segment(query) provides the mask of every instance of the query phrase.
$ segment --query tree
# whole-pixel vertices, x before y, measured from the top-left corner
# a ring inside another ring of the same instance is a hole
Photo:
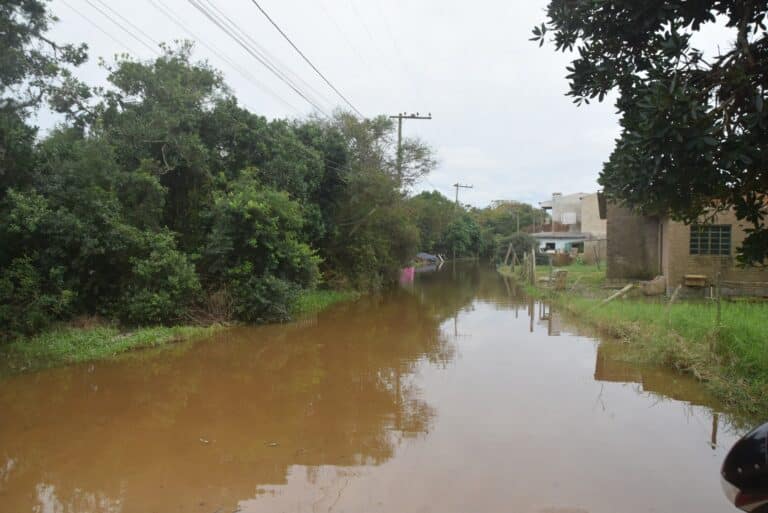
[[[442,253],[459,257],[466,256],[474,256],[479,252],[481,240],[480,229],[474,219],[466,212],[463,211],[453,217],[443,233],[441,238],[436,247]]]
[[[539,245],[537,239],[526,233],[519,233],[505,237],[500,237],[497,239],[498,243],[498,250],[496,257],[501,261],[505,256],[510,244],[512,245],[512,251],[520,258],[527,254],[530,254],[531,250],[538,249]]]
[[[36,0],[10,0],[0,3],[0,46],[3,50],[0,60],[0,198],[8,187],[27,185],[34,159],[32,150],[37,130],[25,122],[32,112],[49,101],[54,110],[74,116],[90,93],[88,89],[72,77],[68,67],[79,65],[87,59],[86,45],[59,45],[47,38],[45,34],[54,18],[48,13],[44,2]]]
[[[457,210],[454,203],[438,191],[425,191],[409,199],[409,207],[411,208],[420,233],[420,250],[435,253],[442,250],[438,246],[447,228],[454,218]]]
[[[608,195],[646,213],[667,215],[691,223],[716,211],[734,208],[738,218],[751,224],[751,229],[738,254],[744,264],[762,264],[768,255],[768,194],[768,150],[768,109],[764,106],[768,90],[768,34],[765,23],[768,2],[748,0],[677,0],[651,3],[620,0],[553,0],[549,2],[547,22],[534,29],[534,39],[542,44],[551,31],[556,50],[579,52],[568,68],[569,94],[577,104],[604,99],[611,92],[618,92],[617,109],[621,116],[622,133],[599,178]],[[731,47],[711,57],[694,47],[692,37],[705,26],[720,23],[732,31]]]
[[[33,65],[3,81],[0,123],[2,175],[0,179],[0,339],[38,331],[78,315],[98,315],[127,324],[170,323],[191,317],[258,322],[288,319],[299,294],[320,284],[372,289],[391,281],[416,252],[419,234],[394,166],[393,125],[386,117],[360,121],[341,112],[333,120],[268,120],[239,106],[216,69],[192,59],[191,43],[166,48],[159,58],[143,62],[122,54],[108,69],[109,87],[79,90],[58,65],[77,62],[75,50],[39,42],[47,19],[41,3],[33,1],[3,3],[0,20],[12,25],[25,19],[32,28],[11,47],[9,62],[26,55],[33,63],[45,62],[39,73]],[[44,99],[67,116],[65,122],[39,141],[26,116]],[[409,142],[406,161],[411,178],[433,167],[430,148]],[[0,26],[0,39],[13,33]]]
[[[120,57],[114,66],[106,66],[112,88],[105,92],[99,108],[99,122],[94,128],[113,146],[118,165],[123,169],[132,170],[146,164],[147,160],[155,162],[154,174],[166,190],[163,224],[180,235],[179,244],[187,250],[198,249],[203,243],[205,235],[205,223],[201,216],[213,200],[212,172],[210,168],[211,154],[221,149],[207,147],[201,137],[201,128],[216,102],[229,96],[219,72],[204,63],[193,63],[191,59],[192,45],[187,41],[176,47],[164,47],[164,54],[153,61],[141,62],[126,56]]]
[[[298,290],[312,287],[317,280],[319,259],[311,248],[303,241],[302,232],[303,219],[301,205],[290,199],[288,193],[264,187],[259,181],[255,169],[245,169],[237,179],[229,183],[226,191],[217,193],[211,214],[213,221],[205,252],[204,268],[213,286],[226,289],[233,299],[235,314],[241,319],[247,321],[283,320],[288,318]]]

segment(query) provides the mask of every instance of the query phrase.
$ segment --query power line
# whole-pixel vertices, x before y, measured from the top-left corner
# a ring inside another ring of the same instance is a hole
[[[347,45],[356,55],[362,64],[367,68],[372,71],[372,68],[369,62],[365,59],[363,57],[359,50],[353,44],[346,32],[332,15],[329,11],[324,2],[324,0],[317,0],[317,3],[325,15],[336,28],[337,33],[341,35]]]
[[[241,66],[224,55],[215,47],[209,44],[185,26],[171,10],[166,6],[153,0],[148,0],[152,5],[178,27],[210,51],[214,55],[224,62],[254,85],[265,92],[297,114],[301,114],[300,110],[291,104],[270,88],[259,81],[256,77]]]
[[[102,0],[96,0],[100,5],[118,17],[127,24],[150,41],[158,48],[161,44],[151,36],[145,32],[139,27],[126,18],[121,14],[107,4]]]
[[[303,151],[306,155],[320,158],[324,166],[329,169],[335,171],[340,172],[344,171],[343,167],[349,166],[349,162],[342,164],[328,157],[321,151],[313,148],[314,152],[302,142],[299,141],[297,148]],[[99,31],[129,52],[136,54],[135,50],[120,40],[104,29],[97,23],[73,6],[66,0],[61,0],[62,3]],[[167,7],[157,3],[153,0],[148,0],[151,4],[183,30],[195,38],[199,40],[191,31],[173,17],[171,11],[166,12]],[[236,64],[222,55],[212,47],[201,40],[200,42],[216,55],[236,69],[240,67]],[[259,86],[275,96],[279,100],[298,113],[299,111],[265,86],[256,81],[255,85]],[[148,39],[152,39],[151,37],[145,34]],[[252,77],[249,73],[245,72],[245,74]]]
[[[323,80],[344,102],[362,118],[365,117],[326,77],[296,45],[289,37],[261,6],[256,0],[250,0],[292,47],[303,59]]]
[[[241,66],[225,56],[215,47],[200,38],[192,31],[179,21],[179,17],[174,15],[170,8],[155,0],[148,0],[150,4],[154,7],[181,29],[207,48],[215,55],[231,66],[246,78],[251,80],[255,85],[273,96],[289,108],[297,113],[301,114],[299,110],[285,100],[279,95],[263,84],[258,81],[255,77]],[[345,171],[342,168],[348,165],[348,163],[342,164],[326,156],[319,150],[312,148],[316,153],[312,152],[302,141],[297,147],[308,156],[322,158],[323,165],[329,169],[339,172]]]
[[[231,38],[249,54],[263,65],[279,79],[291,88],[297,94],[311,105],[316,110],[327,116],[327,114],[310,98],[295,85],[291,80],[256,49],[245,40],[242,35],[237,33],[236,29],[229,26],[219,17],[218,19],[215,12],[211,11],[211,7],[207,7],[200,2],[193,0],[188,0],[193,6]]]
[[[133,52],[133,49],[104,29],[99,25],[65,0],[61,0],[62,3],[77,14],[95,28],[99,31],[105,35],[114,42],[121,46],[129,52]]]
[[[202,0],[207,2],[214,11],[229,24],[230,29],[250,43],[259,53],[260,55],[287,78],[296,84],[302,86],[306,94],[312,93],[314,95],[313,100],[321,100],[329,105],[333,104],[327,98],[310,84],[304,80],[296,73],[286,66],[281,64],[280,60],[275,57],[252,37],[225,12],[216,5],[215,0]],[[201,0],[196,1],[201,2]]]
[[[85,0],[90,6],[101,13],[106,18],[125,32],[132,38],[141,44],[155,54],[159,54],[158,50],[149,45],[143,40],[123,25],[117,21],[111,16],[99,7],[97,6],[89,0]]]
[[[396,59],[404,71],[406,76],[416,93],[419,100],[423,103],[427,103],[427,102],[417,81],[413,78],[413,74],[410,67],[407,62],[389,22],[386,13],[381,4],[380,0],[375,0],[376,7],[379,12],[395,52]],[[439,129],[440,124],[437,125]]]
[[[331,117],[320,107],[294,84],[283,74],[270,63],[251,46],[223,22],[212,12],[201,3],[195,0],[187,0],[193,6],[240,46],[250,55],[267,68],[271,72],[316,110],[329,118]]]

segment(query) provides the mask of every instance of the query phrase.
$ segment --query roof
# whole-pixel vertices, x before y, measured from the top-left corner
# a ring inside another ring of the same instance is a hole
[[[532,234],[533,238],[541,239],[590,239],[590,234],[583,233],[579,232],[540,232]]]
[[[539,206],[543,209],[549,209],[553,208],[556,204],[560,203],[561,204],[574,203],[577,201],[581,201],[583,198],[596,193],[590,193],[578,192],[573,194],[560,195],[544,201],[539,202]]]

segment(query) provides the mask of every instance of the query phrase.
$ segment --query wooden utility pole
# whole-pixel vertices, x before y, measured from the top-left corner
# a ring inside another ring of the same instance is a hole
[[[463,185],[458,182],[452,186],[456,188],[455,202],[455,206],[457,210],[458,209],[459,203],[459,189],[462,188],[471,189],[474,187],[471,185]],[[455,245],[454,243],[453,252],[453,260],[455,263],[456,257],[456,250]]]
[[[402,146],[402,125],[403,119],[426,120],[432,120],[431,112],[426,116],[421,116],[418,112],[414,114],[397,113],[397,115],[389,116],[392,119],[398,119],[398,131],[397,154],[397,163],[398,183],[402,184],[402,167],[403,163]]]
[[[471,185],[467,185],[461,184],[457,182],[457,183],[452,186],[456,188],[455,203],[458,208],[459,202],[459,189],[462,188],[471,189],[474,187]]]

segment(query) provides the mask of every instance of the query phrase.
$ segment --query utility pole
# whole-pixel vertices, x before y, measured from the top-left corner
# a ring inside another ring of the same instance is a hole
[[[472,189],[474,187],[471,185],[467,185],[461,184],[458,182],[452,186],[456,188],[455,203],[455,208],[458,209],[459,203],[459,189],[462,188],[468,189]],[[454,243],[453,250],[453,261],[455,267],[456,255],[456,249]]]
[[[459,196],[459,189],[462,188],[471,189],[474,187],[471,185],[467,185],[461,184],[457,182],[457,183],[452,186],[456,188],[456,190],[455,203],[458,208],[459,202],[458,203]]]
[[[397,115],[389,116],[392,119],[398,119],[398,131],[397,154],[397,163],[398,183],[402,184],[402,167],[403,163],[402,146],[402,127],[403,119],[426,120],[432,120],[431,112],[426,116],[421,116],[418,112],[414,114],[397,113]]]

